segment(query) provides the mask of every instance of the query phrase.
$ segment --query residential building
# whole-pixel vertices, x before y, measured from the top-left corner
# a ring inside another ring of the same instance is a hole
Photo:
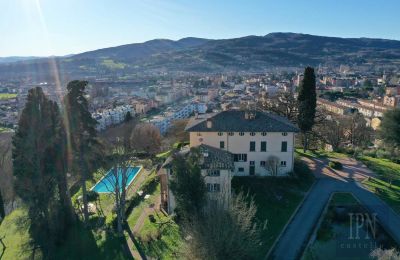
[[[230,196],[230,181],[233,176],[284,176],[293,171],[294,163],[294,141],[298,128],[285,118],[275,115],[261,112],[249,111],[230,110],[201,116],[196,116],[191,118],[186,128],[190,135],[190,148],[199,148],[201,155],[200,164],[207,187],[208,192],[212,194],[223,192]],[[170,158],[159,172],[161,180],[162,198],[163,207],[170,213],[174,211],[175,204],[173,195],[168,186],[169,179],[173,177]]]

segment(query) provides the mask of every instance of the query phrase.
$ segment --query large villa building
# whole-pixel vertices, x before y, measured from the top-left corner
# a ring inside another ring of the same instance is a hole
[[[231,189],[231,180],[233,176],[284,176],[293,171],[294,161],[294,141],[298,128],[285,118],[276,115],[260,112],[231,110],[191,118],[186,127],[190,135],[190,148],[194,148],[198,148],[201,156],[199,163],[210,196],[216,196],[222,193],[230,197]],[[168,213],[172,213],[175,207],[174,197],[168,186],[169,179],[173,178],[172,163],[172,158],[169,158],[160,171],[162,206]],[[183,155],[190,153],[190,149],[179,151]]]

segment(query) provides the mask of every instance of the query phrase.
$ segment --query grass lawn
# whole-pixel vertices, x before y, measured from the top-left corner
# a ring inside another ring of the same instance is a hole
[[[89,230],[79,225],[69,228],[69,233],[63,245],[57,248],[56,259],[125,259],[122,246],[124,242],[103,230],[99,229],[95,230]],[[29,254],[25,247],[29,241],[29,237],[28,230],[26,225],[19,225],[26,217],[26,210],[22,208],[15,210],[5,218],[0,227],[0,236],[4,237],[4,242],[7,248],[4,252],[2,259],[27,259]]]
[[[377,178],[370,178],[363,181],[363,185],[376,194],[389,205],[400,215],[400,164],[397,164],[385,159],[382,159],[364,156],[357,158],[364,163],[364,164],[378,175]],[[386,175],[392,176],[393,180],[391,186]]]
[[[17,94],[7,93],[0,93],[0,100],[11,99],[17,97]]]
[[[176,256],[181,248],[182,244],[182,238],[180,230],[178,225],[169,217],[158,211],[154,214],[155,222],[152,222],[148,216],[145,221],[143,226],[138,235],[140,245],[146,256],[156,259],[176,259]]]
[[[134,235],[138,241],[138,245],[145,255],[157,259],[177,259],[174,255],[180,248],[182,241],[179,227],[173,220],[156,209],[155,213],[151,213],[155,218],[155,223],[151,222],[149,217],[145,218],[142,228]],[[160,195],[160,185],[157,181],[154,185],[147,185],[141,188],[144,192],[143,196],[148,193],[150,196],[147,200],[143,199],[143,197],[139,197],[127,219],[128,224],[131,230],[133,230],[139,218],[144,211],[152,206]],[[153,177],[149,177],[147,181],[148,182]],[[132,249],[136,251],[136,248]]]
[[[304,164],[300,162],[297,162],[295,167],[303,171],[302,175],[307,175],[303,178],[279,177],[250,178],[246,177],[234,177],[232,181],[232,187],[237,192],[243,190],[253,196],[258,209],[256,217],[260,223],[267,221],[266,229],[262,231],[263,244],[262,249],[260,252],[260,257],[265,257],[265,256],[280,233],[312,184],[314,180],[312,174]]]
[[[0,127],[0,133],[11,132],[12,130],[12,129],[4,127]]]

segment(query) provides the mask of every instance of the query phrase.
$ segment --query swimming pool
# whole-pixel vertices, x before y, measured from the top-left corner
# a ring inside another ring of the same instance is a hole
[[[104,177],[91,188],[92,191],[96,191],[98,193],[108,193],[112,192],[118,181],[118,184],[121,184],[123,175],[120,167],[118,170],[117,175],[118,179],[117,181],[113,173],[113,169],[110,169]],[[128,188],[142,168],[142,166],[137,166],[135,167],[129,167],[126,173],[127,173],[127,181],[125,189]],[[122,188],[119,190],[122,191]]]

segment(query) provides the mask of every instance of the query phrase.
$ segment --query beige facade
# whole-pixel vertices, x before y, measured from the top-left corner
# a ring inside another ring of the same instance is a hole
[[[195,147],[201,144],[205,144],[217,148],[231,152],[233,154],[246,154],[246,161],[234,161],[235,168],[234,171],[234,176],[247,176],[251,175],[262,176],[267,176],[271,175],[271,171],[267,169],[268,165],[267,161],[270,156],[274,156],[279,159],[278,168],[278,175],[285,175],[293,170],[294,162],[294,133],[292,132],[287,133],[283,132],[190,132],[190,146]],[[266,142],[266,151],[261,151],[261,142]],[[251,142],[255,142],[255,150],[251,152],[250,147]],[[286,142],[286,151],[282,151],[282,150],[283,142]],[[251,171],[254,165],[254,175]]]

